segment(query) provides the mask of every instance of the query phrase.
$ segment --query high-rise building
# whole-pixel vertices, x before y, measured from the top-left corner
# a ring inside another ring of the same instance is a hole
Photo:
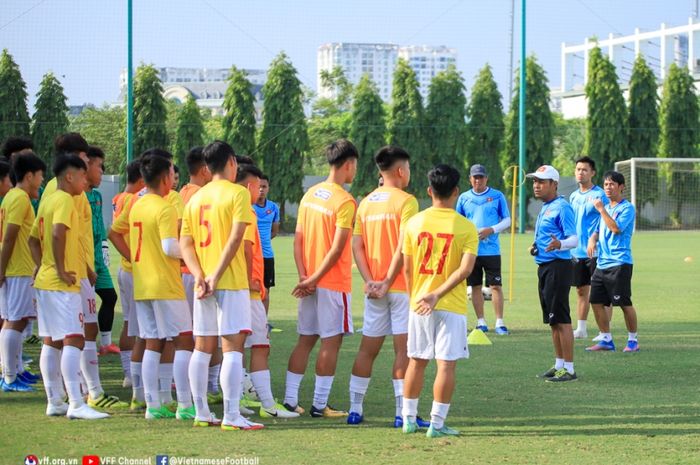
[[[399,57],[406,60],[411,68],[415,71],[420,87],[420,92],[425,102],[428,96],[430,83],[433,77],[440,72],[445,71],[450,64],[456,65],[457,54],[456,49],[443,46],[434,47],[430,46],[401,46],[399,49]]]

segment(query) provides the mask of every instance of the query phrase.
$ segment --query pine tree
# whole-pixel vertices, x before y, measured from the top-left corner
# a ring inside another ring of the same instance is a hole
[[[35,152],[46,162],[47,166],[51,166],[54,139],[58,135],[67,132],[69,125],[67,100],[60,83],[56,78],[53,73],[49,72],[42,79],[38,93],[33,116],[32,137]]]
[[[491,68],[488,64],[481,69],[472,89],[470,102],[467,108],[467,149],[469,164],[480,163],[487,169],[489,185],[503,191],[503,172],[500,165],[499,158],[503,145],[503,139],[505,131],[502,98],[494,78]]]
[[[697,147],[700,131],[698,98],[694,90],[694,81],[687,68],[677,66],[674,62],[670,68],[664,84],[660,113],[660,120],[661,134],[659,152],[659,156],[665,158],[692,158],[697,157]],[[681,171],[675,171],[670,167],[666,167],[663,174],[669,187],[669,192],[677,202],[671,218],[674,224],[678,225],[682,223],[681,210],[683,202],[695,197],[700,189],[697,173],[686,167]]]
[[[357,173],[352,185],[351,193],[356,196],[364,196],[376,188],[378,180],[377,168],[374,162],[374,155],[385,144],[386,124],[386,117],[382,101],[377,88],[368,75],[364,75],[356,87],[353,100],[350,132],[349,136],[358,150],[359,154]]]
[[[444,163],[453,166],[462,173],[467,163],[466,134],[466,101],[464,80],[454,65],[450,65],[446,70],[437,74],[430,82],[428,102],[426,109],[426,124],[425,133],[431,164]]]
[[[659,135],[658,86],[656,78],[653,72],[649,67],[641,53],[635,61],[630,82],[629,95],[628,138],[628,151],[626,158],[638,157],[645,158],[657,156]],[[658,180],[657,171],[641,169],[636,174],[637,184],[647,186],[644,190],[639,190],[637,199],[640,205],[656,199],[658,195]]]
[[[584,152],[595,161],[599,171],[611,169],[615,162],[626,158],[627,142],[627,112],[623,95],[619,85],[615,67],[608,57],[603,55],[600,48],[596,46],[590,51],[588,67],[588,81],[585,88],[586,96],[588,100],[588,111],[586,141]]]
[[[22,77],[18,66],[14,61],[7,49],[3,49],[0,59],[0,143],[10,136],[24,136],[28,137],[30,134],[30,120],[27,108],[27,96],[26,85]]]
[[[110,106],[106,104],[100,108],[89,106],[74,118],[70,119],[70,130],[81,133],[84,138],[92,144],[102,148],[106,155],[105,164],[105,173],[113,174],[124,173],[125,168],[126,148],[125,132],[126,122],[126,106]]]
[[[168,149],[169,145],[166,127],[167,114],[162,85],[155,67],[151,65],[142,65],[137,68],[134,81],[134,130],[133,153],[138,156],[147,149],[154,148]]]
[[[303,105],[303,90],[296,70],[285,53],[280,53],[271,63],[267,79],[262,91],[265,98],[264,103],[263,122],[257,151],[261,153],[265,172],[270,178],[270,197],[279,203],[282,216],[284,216],[284,201],[297,202],[302,198],[303,164],[304,156],[309,144]]]
[[[424,122],[425,116],[418,81],[414,71],[405,60],[399,58],[393,77],[392,102],[390,117],[388,125],[389,133],[389,143],[403,147],[411,156],[412,174],[411,184],[408,190],[418,197],[423,198],[427,196],[426,189],[428,185],[427,174],[432,166],[424,134]]]
[[[553,157],[553,141],[554,121],[549,105],[549,91],[548,82],[545,71],[539,64],[534,56],[529,56],[526,61],[526,144],[525,165],[523,169],[527,172],[531,172],[543,164],[551,164]],[[506,146],[501,161],[501,166],[504,171],[513,165],[517,165],[519,157],[519,98],[520,88],[518,76],[520,70],[516,70],[515,74],[516,78],[513,95],[506,123]]]
[[[255,99],[251,89],[252,85],[243,71],[232,65],[224,101],[225,115],[223,119],[224,140],[230,144],[237,153],[251,155],[255,150],[256,117],[254,103]]]
[[[180,169],[180,183],[184,185],[185,183],[189,182],[189,174],[186,162],[186,156],[190,149],[194,147],[203,145],[203,140],[204,128],[199,107],[192,96],[188,96],[177,118],[177,127],[174,148],[174,155],[176,158],[176,163]]]

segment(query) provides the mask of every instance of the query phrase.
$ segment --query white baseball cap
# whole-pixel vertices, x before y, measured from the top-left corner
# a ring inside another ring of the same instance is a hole
[[[526,175],[527,178],[536,178],[542,180],[552,180],[558,183],[559,179],[559,174],[557,170],[553,166],[549,165],[542,165],[534,172]]]

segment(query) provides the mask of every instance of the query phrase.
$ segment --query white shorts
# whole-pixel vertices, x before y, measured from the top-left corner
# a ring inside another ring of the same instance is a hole
[[[370,337],[381,337],[391,335],[407,334],[408,330],[409,305],[410,299],[409,294],[401,292],[402,293],[389,293],[384,297],[380,299],[370,299],[365,296],[365,303],[363,327],[363,335]]]
[[[12,277],[7,277],[4,284],[0,289],[0,315],[4,320],[13,321],[18,321],[30,319],[34,319],[37,317],[35,292],[32,286],[32,278],[27,276],[14,276]]]
[[[96,293],[93,286],[91,286],[89,281],[86,277],[80,280],[81,290],[80,288],[80,295],[83,314],[83,324],[93,323],[97,323]]]
[[[193,319],[194,300],[194,278],[192,274],[188,273],[182,273],[182,280],[190,313],[191,318]]]
[[[467,342],[467,321],[466,316],[451,312],[437,310],[426,316],[420,315],[411,310],[409,317],[408,344],[408,356],[412,358],[425,359],[436,359],[450,361],[469,357]]]
[[[211,296],[205,299],[195,299],[194,306],[193,332],[195,336],[225,336],[243,333],[251,334],[251,318],[249,289],[241,290],[218,290]]]
[[[301,335],[317,335],[324,339],[341,334],[348,335],[353,333],[351,310],[351,294],[317,287],[315,294],[300,299],[298,307],[298,319],[297,332]]]
[[[133,281],[133,274],[120,268],[118,274],[118,280],[119,292],[124,322],[128,322],[127,335],[129,337],[139,336],[139,330],[138,319],[136,315],[136,306],[134,298]]]
[[[245,348],[262,347],[269,347],[269,337],[267,324],[268,322],[264,306],[261,300],[257,299],[251,299],[250,303],[251,313],[252,333],[247,338],[245,344]]]
[[[81,305],[81,298],[79,293],[72,292],[41,290],[36,290],[37,301],[38,325],[39,337],[49,337],[54,341],[60,341],[67,337],[80,336],[84,336],[83,325],[83,315]]]
[[[173,338],[183,334],[187,334],[192,332],[192,327],[186,300],[141,300],[136,302],[136,314],[138,319],[139,335],[142,339],[162,339]]]

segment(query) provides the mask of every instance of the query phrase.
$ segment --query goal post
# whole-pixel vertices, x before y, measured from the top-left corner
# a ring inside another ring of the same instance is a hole
[[[657,230],[666,229],[700,229],[700,158],[633,158],[615,163],[615,170],[623,174],[627,184],[624,195],[637,209],[637,229]]]

